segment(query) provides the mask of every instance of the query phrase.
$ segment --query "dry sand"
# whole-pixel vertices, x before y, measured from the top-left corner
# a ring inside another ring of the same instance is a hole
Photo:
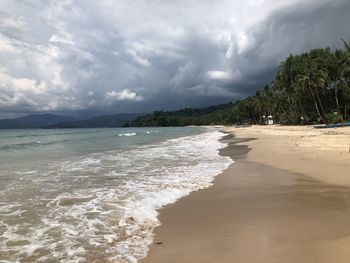
[[[350,186],[350,127],[323,129],[315,129],[311,126],[279,126],[254,126],[247,128],[226,128],[226,131],[235,133],[237,137],[253,137],[258,139],[249,143],[249,147],[253,149],[248,156],[248,160],[264,164],[282,169],[307,175],[325,182],[342,186]]]
[[[346,146],[350,143],[350,128],[319,130],[315,130],[310,127],[284,127],[280,126],[266,127],[258,127],[246,128],[225,128],[229,132],[234,132],[236,138],[225,138],[231,145],[222,150],[221,154],[231,156],[236,162],[215,179],[213,187],[196,192],[161,210],[160,219],[163,225],[156,229],[154,242],[147,257],[140,261],[154,263],[191,262],[350,262],[350,187],[350,154]]]

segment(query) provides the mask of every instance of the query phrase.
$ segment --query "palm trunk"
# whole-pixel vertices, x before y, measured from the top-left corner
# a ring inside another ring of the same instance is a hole
[[[325,122],[325,119],[326,121],[324,109],[321,101],[320,98],[318,89],[315,89],[318,91],[316,92],[317,98],[321,112],[322,116]]]
[[[340,110],[339,105],[338,96],[337,92],[338,93],[337,85],[335,85],[335,98],[337,110],[338,114],[340,114]]]
[[[317,100],[313,92],[311,87],[309,85],[309,90],[313,98],[316,110],[319,117],[325,122],[324,118],[321,113],[319,107],[317,103]]]
[[[254,119],[254,123],[257,124],[257,120],[256,115],[255,116],[254,110],[250,109],[252,115]]]
[[[297,110],[298,114],[298,120],[300,125],[301,125],[305,124],[303,122],[306,120],[302,118],[304,118],[304,114],[303,114],[302,110],[301,110],[299,105],[296,105]]]
[[[302,113],[302,115],[304,119],[304,122],[306,120],[306,116],[305,111],[300,100],[299,96],[297,96],[297,100]]]

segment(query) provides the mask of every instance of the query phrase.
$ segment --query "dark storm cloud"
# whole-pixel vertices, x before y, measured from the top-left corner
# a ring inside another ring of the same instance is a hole
[[[228,88],[244,94],[253,93],[257,88],[261,88],[268,83],[274,78],[279,63],[283,60],[290,54],[299,54],[313,48],[323,47],[342,48],[341,38],[343,38],[350,42],[350,32],[348,28],[350,21],[349,11],[350,5],[350,1],[334,1],[312,1],[301,3],[283,8],[273,12],[268,18],[256,25],[246,30],[241,37],[243,40],[241,47],[234,41],[232,42],[230,58],[232,63],[232,71],[239,71],[239,77],[230,84]]]
[[[291,53],[299,53],[315,47],[341,47],[340,37],[350,40],[350,32],[346,29],[350,21],[350,2],[346,0],[310,1],[292,0],[288,1],[260,0],[238,1],[186,1],[182,0],[172,1],[66,1],[3,1],[0,5],[0,58],[3,62],[0,66],[0,114],[39,112],[49,111],[54,112],[146,112],[158,109],[173,109],[188,106],[200,106],[230,101],[253,93],[273,79],[280,61]]]

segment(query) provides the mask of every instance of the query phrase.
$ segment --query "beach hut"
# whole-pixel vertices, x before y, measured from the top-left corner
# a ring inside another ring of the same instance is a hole
[[[274,121],[273,123],[273,119],[272,115],[269,115],[267,118],[267,124],[269,125],[273,125]]]

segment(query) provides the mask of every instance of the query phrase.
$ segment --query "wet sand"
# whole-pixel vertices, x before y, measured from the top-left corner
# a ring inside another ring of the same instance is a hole
[[[237,138],[225,138],[231,144],[220,153],[231,157],[236,161],[229,168],[216,178],[212,187],[196,192],[161,210],[160,215],[161,226],[156,229],[154,243],[151,247],[148,256],[140,261],[153,263],[190,262],[350,262],[350,187],[325,183],[307,175],[308,171],[304,173],[293,172],[293,168],[297,163],[292,164],[288,169],[281,169],[276,165],[265,165],[261,159],[266,158],[273,158],[277,164],[282,157],[272,148],[270,152],[266,149],[264,157],[260,155],[260,160],[256,161],[257,149],[264,139],[245,139],[242,131]],[[330,163],[336,169],[345,169],[340,165]],[[301,159],[306,157],[302,154]]]

